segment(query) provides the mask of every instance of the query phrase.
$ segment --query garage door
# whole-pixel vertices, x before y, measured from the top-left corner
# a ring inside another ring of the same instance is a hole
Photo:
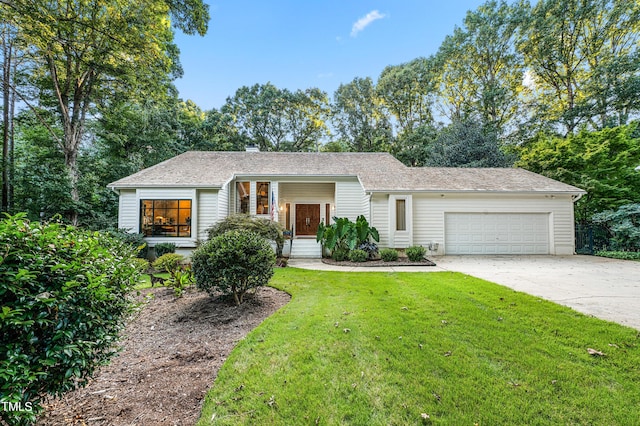
[[[446,254],[549,254],[549,214],[525,213],[445,213],[445,248]]]

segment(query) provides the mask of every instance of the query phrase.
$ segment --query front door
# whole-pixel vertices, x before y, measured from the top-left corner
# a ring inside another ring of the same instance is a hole
[[[297,236],[316,235],[318,226],[320,222],[320,204],[296,204],[295,212],[296,218],[296,226],[295,231]]]

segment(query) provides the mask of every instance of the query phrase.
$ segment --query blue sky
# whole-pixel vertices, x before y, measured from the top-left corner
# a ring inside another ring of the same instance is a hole
[[[475,9],[486,0],[392,0],[388,1],[310,0],[205,0],[210,5],[211,19],[206,37],[176,35],[176,42],[181,51],[181,60],[185,76],[175,82],[181,98],[192,100],[203,109],[219,108],[239,87],[270,82],[279,88],[293,90],[316,87],[327,92],[331,97],[341,83],[348,83],[356,77],[372,77],[375,81],[386,65],[395,65],[435,53],[445,37],[453,32],[455,26],[461,26],[467,11]]]

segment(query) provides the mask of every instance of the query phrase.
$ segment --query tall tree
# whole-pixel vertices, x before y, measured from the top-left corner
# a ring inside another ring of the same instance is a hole
[[[527,20],[523,21],[521,38],[518,47],[522,51],[537,92],[536,120],[556,124],[566,134],[574,133],[581,125],[590,125],[596,129],[608,125],[609,117],[614,116],[618,122],[626,122],[631,112],[638,112],[639,76],[640,66],[638,41],[639,33],[640,4],[634,1],[622,0],[540,0],[534,7],[530,7]]]
[[[376,84],[376,91],[383,104],[395,118],[398,126],[397,134],[406,134],[421,126],[433,124],[433,115],[432,108],[435,96],[436,82],[435,64],[433,58],[418,58],[407,63],[394,66],[387,66],[382,72]]]
[[[391,124],[376,93],[375,86],[371,78],[356,78],[349,83],[340,85],[334,95],[333,111],[335,124],[343,140],[347,142],[351,150],[359,152],[388,151],[391,147],[392,133]]]
[[[12,91],[10,90],[13,80],[13,74],[12,76],[16,37],[14,27],[7,21],[4,20],[0,25],[0,53],[2,60],[2,151],[1,201],[0,211],[5,212],[9,211],[10,188],[12,184],[10,177],[11,159],[11,133],[12,121],[11,106],[13,102]]]
[[[508,167],[512,165],[514,159],[502,151],[495,131],[488,129],[480,123],[469,120],[454,121],[446,127],[441,130],[433,142],[427,148],[427,158],[423,165],[439,167]]]
[[[455,29],[453,35],[446,38],[439,50],[438,57],[442,72],[440,91],[442,99],[446,106],[446,115],[451,119],[461,119],[465,117],[471,117],[479,120],[499,133],[504,133],[509,126],[514,127],[518,117],[521,97],[524,67],[521,55],[515,50],[515,36],[521,16],[525,9],[518,5],[510,6],[503,0],[499,2],[492,0],[480,6],[477,10],[468,12],[464,20],[464,27]]]
[[[303,91],[292,92],[286,89],[280,89],[270,83],[265,84],[256,84],[250,87],[244,86],[237,90],[234,96],[227,99],[223,111],[232,115],[241,135],[259,146],[261,150],[270,151],[304,151],[317,147],[318,142],[327,134],[326,117],[328,110],[328,99],[326,93],[314,88]]]
[[[190,34],[205,34],[209,17],[207,5],[200,0],[71,0],[55,1],[2,0],[2,5],[20,31],[33,56],[34,72],[42,78],[41,101],[54,107],[63,131],[62,138],[56,137],[64,156],[66,169],[71,186],[71,197],[74,202],[79,202],[78,181],[78,154],[86,129],[86,121],[93,107],[122,97],[151,96],[165,90],[170,74],[180,72],[169,16],[173,17],[175,26]],[[77,223],[77,210],[69,214],[72,222]]]

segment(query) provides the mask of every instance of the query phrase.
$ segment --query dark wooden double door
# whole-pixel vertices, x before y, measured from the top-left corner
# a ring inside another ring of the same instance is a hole
[[[299,236],[315,236],[320,222],[320,204],[295,204],[295,234]]]

